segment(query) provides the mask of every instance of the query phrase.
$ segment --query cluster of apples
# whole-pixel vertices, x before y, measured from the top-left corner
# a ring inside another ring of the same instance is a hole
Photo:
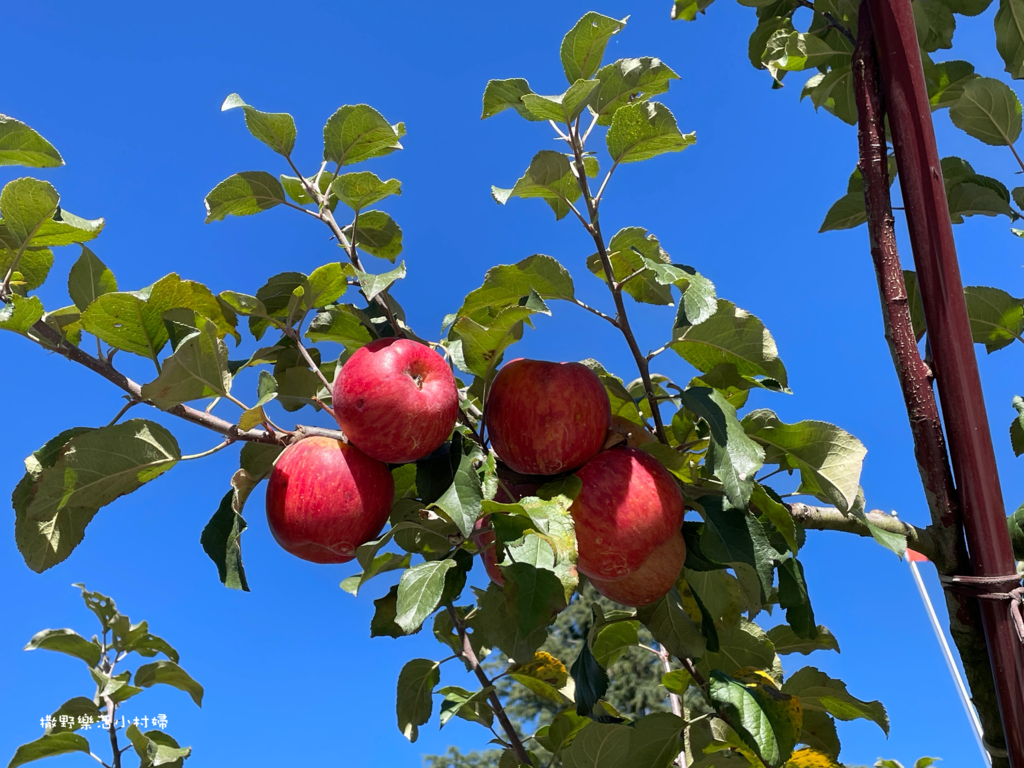
[[[684,512],[683,498],[673,477],[656,459],[635,447],[617,446],[604,450],[612,420],[608,396],[599,378],[584,365],[519,359],[506,363],[492,382],[483,419],[495,453],[508,468],[527,476],[553,476],[573,471],[583,485],[572,506],[579,553],[577,567],[602,594],[621,604],[640,607],[656,600],[673,588],[687,554],[681,531]],[[455,377],[438,353],[421,344],[407,339],[380,339],[360,349],[341,367],[332,389],[336,417],[349,443],[321,437],[306,438],[286,449],[275,464],[267,492],[267,517],[273,535],[288,552],[320,564],[351,561],[358,546],[377,537],[387,520],[395,487],[387,464],[414,462],[438,449],[451,433],[459,411]],[[486,517],[478,521],[474,537],[491,580],[503,584],[495,536]],[[495,500],[510,503],[536,493],[539,483],[503,486]]]

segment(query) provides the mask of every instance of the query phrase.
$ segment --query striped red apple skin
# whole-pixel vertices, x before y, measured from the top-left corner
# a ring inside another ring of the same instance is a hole
[[[574,519],[579,553],[578,570],[592,579],[612,581],[624,578],[639,569],[656,548],[680,532],[684,513],[682,495],[672,475],[651,455],[639,449],[622,446],[601,452],[575,473],[583,487],[570,508]]]
[[[499,458],[514,471],[528,475],[552,475],[577,469],[598,453],[603,447],[611,421],[610,404],[602,382],[590,369],[579,363],[558,363],[517,358],[506,364],[498,373],[490,387],[485,408],[484,419],[491,444]]]
[[[377,537],[388,518],[394,494],[394,482],[387,465],[366,455],[355,446],[326,437],[309,437],[289,446],[279,457],[269,478],[266,502],[268,525],[275,539],[285,550],[298,557],[316,563],[345,563],[354,559],[356,547]]]
[[[387,338],[374,341],[357,350],[338,372],[332,388],[333,409],[339,425],[350,442],[371,457],[392,464],[416,461],[428,455],[441,446],[450,436],[458,414],[458,393],[454,375],[442,357],[428,346],[412,340],[400,338]]]
[[[638,570],[617,581],[603,581],[591,578],[591,583],[599,593],[619,604],[632,607],[641,607],[654,602],[670,591],[676,583],[683,568],[686,557],[686,547],[682,534],[678,533],[666,542],[657,547]]]

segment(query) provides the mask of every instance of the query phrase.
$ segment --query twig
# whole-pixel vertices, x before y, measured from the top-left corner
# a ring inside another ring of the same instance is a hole
[[[298,350],[306,362],[324,385],[328,392],[332,390],[332,386],[315,362],[302,342],[301,337],[301,333],[298,328],[288,326],[284,330],[285,334],[294,341]]]
[[[445,605],[446,610],[459,636],[462,646],[461,654],[481,684],[485,688],[490,687],[492,682],[479,664],[463,622],[450,603]],[[496,692],[492,691],[488,697],[491,706],[509,741],[519,763],[529,766],[533,764],[515,728],[509,719]]]
[[[197,454],[181,456],[180,461],[185,461],[197,459],[212,455],[232,444],[234,442],[230,440],[226,440],[213,448]]]
[[[606,282],[612,294],[616,307],[616,318],[618,326],[626,340],[637,364],[645,389],[645,393],[650,403],[657,436],[661,443],[668,444],[662,417],[660,413],[649,371],[648,360],[640,350],[630,325],[622,295],[621,287],[616,288],[614,273],[601,231],[598,219],[598,211],[591,196],[583,161],[583,145],[579,138],[579,120],[577,120],[571,143],[577,168],[577,180],[586,203],[590,222],[584,221],[584,225],[594,240],[604,270]]]
[[[114,368],[107,362],[96,358],[78,348],[67,343],[59,332],[41,319],[31,327],[31,332],[42,341],[36,342],[73,362],[80,364],[109,381],[132,397],[136,401],[153,405],[142,397],[141,386]],[[170,414],[218,433],[232,440],[287,445],[290,440],[270,434],[264,430],[242,430],[235,424],[215,416],[185,405],[177,405],[164,411]],[[334,431],[335,435],[340,438],[342,433]]]
[[[142,401],[135,399],[130,399],[118,412],[112,420],[106,425],[109,427],[117,423],[124,414],[131,408],[141,403]]]
[[[800,503],[790,503],[785,505],[793,518],[807,529],[825,531],[837,531],[849,533],[864,537],[871,537],[871,531],[867,524],[857,517],[845,514],[835,508],[812,506]],[[873,510],[865,514],[865,519],[878,529],[906,537],[908,546],[931,560],[939,556],[939,542],[932,527],[920,528],[904,522],[897,517],[885,513],[879,510]]]
[[[619,324],[616,319],[597,309],[586,304],[578,299],[573,298],[571,301],[578,306],[604,319],[617,328],[619,328]]]

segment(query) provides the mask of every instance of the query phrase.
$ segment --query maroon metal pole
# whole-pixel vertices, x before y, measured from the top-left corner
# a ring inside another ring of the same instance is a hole
[[[939,394],[972,567],[976,576],[1004,576],[1016,573],[999,480],[969,323],[910,0],[867,0],[876,43],[880,74],[921,293]],[[1004,601],[981,600],[981,610],[1011,766],[1024,768],[1024,693],[1021,686],[1021,647]]]

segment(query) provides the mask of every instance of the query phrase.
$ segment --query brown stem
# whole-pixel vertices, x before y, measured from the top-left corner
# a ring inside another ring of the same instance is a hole
[[[668,441],[650,375],[649,362],[646,356],[641,352],[629,322],[622,294],[622,284],[615,281],[614,272],[600,227],[597,207],[592,197],[583,162],[583,149],[579,134],[579,120],[571,132],[571,144],[574,154],[577,180],[586,203],[589,222],[584,221],[584,225],[594,240],[605,274],[605,280],[612,294],[616,309],[616,322],[627,342],[636,362],[645,389],[645,393],[651,408],[657,436],[660,441],[667,445]]]
[[[142,390],[140,385],[117,370],[107,362],[96,358],[67,342],[58,331],[41,319],[31,327],[32,333],[44,341],[44,346],[71,361],[80,364],[111,382],[132,397],[133,401],[153,405],[142,397]],[[185,405],[178,405],[164,411],[170,414],[218,433],[231,440],[286,445],[293,440],[286,434],[273,434],[263,429],[242,430],[235,424],[215,416]],[[304,434],[325,434],[340,440],[344,436],[338,430],[324,430],[312,427],[299,427]]]
[[[447,604],[445,608],[459,636],[462,646],[461,655],[474,673],[481,685],[485,688],[492,686],[493,681],[489,679],[479,663],[462,620],[451,604]],[[496,691],[492,691],[488,697],[491,706],[520,764],[531,766],[534,765],[515,728],[509,719],[498,696]]]
[[[885,332],[909,416],[916,458],[932,521],[931,534],[937,550],[930,557],[942,574],[971,574],[960,524],[959,507],[929,367],[921,359],[912,325],[906,289],[896,243],[890,195],[884,113],[875,58],[871,16],[865,1],[860,8],[858,40],[853,56],[854,84],[859,116],[859,147],[871,254],[875,266],[882,306]],[[945,594],[952,635],[960,653],[987,741],[994,744],[1004,743],[998,703],[977,601],[947,590]],[[1008,766],[1006,759],[994,758],[994,766]]]

